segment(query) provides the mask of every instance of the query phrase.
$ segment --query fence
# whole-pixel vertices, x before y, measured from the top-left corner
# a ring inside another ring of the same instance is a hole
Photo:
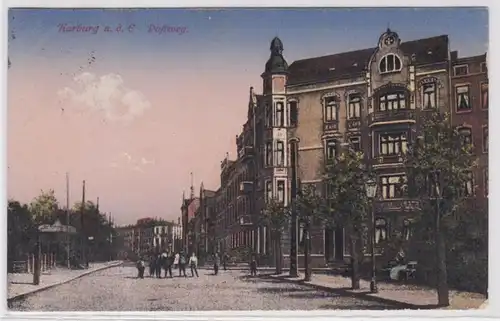
[[[35,264],[34,263],[34,256],[34,254],[27,255],[27,261],[13,261],[13,273],[33,273]],[[56,266],[56,257],[54,253],[50,254],[41,254],[40,259],[41,271],[44,272],[50,270]]]

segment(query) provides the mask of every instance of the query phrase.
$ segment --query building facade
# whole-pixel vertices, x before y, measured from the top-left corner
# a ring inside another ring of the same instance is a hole
[[[474,176],[476,201],[487,203],[488,183],[488,76],[485,56],[458,58],[456,52],[450,52],[449,37],[445,35],[403,42],[395,31],[388,30],[374,40],[376,47],[295,61],[288,66],[283,54],[283,44],[279,38],[271,40],[270,55],[262,75],[262,94],[256,94],[251,87],[246,121],[240,134],[236,136],[237,158],[231,161],[227,156],[221,163],[221,186],[214,196],[216,212],[215,241],[218,251],[229,251],[246,246],[263,258],[272,253],[270,229],[259,219],[268,199],[275,199],[287,205],[291,198],[290,140],[298,138],[298,175],[302,184],[317,184],[321,190],[326,191],[322,176],[326,164],[334,159],[346,145],[364,153],[366,162],[377,175],[378,193],[375,208],[375,233],[377,246],[382,252],[392,235],[399,234],[409,238],[413,219],[420,214],[415,203],[405,197],[404,188],[406,181],[402,155],[418,136],[421,119],[435,109],[451,112],[453,124],[463,126],[464,135],[468,133],[482,164]],[[331,229],[314,225],[311,230],[311,252],[313,265],[322,266],[329,262],[348,260],[350,254],[348,236],[341,227]],[[288,228],[284,236],[285,263],[290,249]],[[302,265],[303,248],[299,248],[299,265]]]

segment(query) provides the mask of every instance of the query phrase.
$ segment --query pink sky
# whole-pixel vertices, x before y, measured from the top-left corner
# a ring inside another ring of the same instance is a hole
[[[84,75],[90,83],[79,88],[70,75],[65,75],[35,59],[31,59],[13,66],[8,72],[8,196],[27,203],[43,189],[54,189],[62,205],[65,205],[65,171],[70,173],[70,203],[81,200],[81,181],[86,180],[88,199],[95,200],[99,195],[102,211],[112,211],[118,224],[131,223],[143,216],[156,216],[175,220],[180,213],[182,189],[189,193],[190,171],[194,172],[196,194],[202,179],[206,188],[217,188],[219,181],[219,165],[226,152],[234,155],[234,140],[246,117],[249,85],[260,86],[258,68],[252,73],[235,74],[230,69],[212,73],[198,74],[192,71],[172,74],[160,66],[155,70],[141,72],[132,68],[122,68],[113,72],[91,66],[76,75]],[[126,95],[137,106],[146,106],[142,113],[132,118],[122,118],[128,112],[121,99]],[[74,89],[74,95],[63,96],[58,93],[66,87]],[[121,77],[123,89],[117,86],[116,74]],[[116,114],[108,114],[107,110],[118,107]],[[264,63],[267,55],[262,56]]]

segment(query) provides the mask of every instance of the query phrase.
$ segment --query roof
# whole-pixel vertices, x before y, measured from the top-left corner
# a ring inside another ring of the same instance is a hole
[[[330,81],[354,76],[363,73],[366,69],[370,59],[377,48],[370,48],[354,51],[346,52],[325,56],[305,59],[294,61],[289,67],[288,85],[292,85]],[[447,35],[443,35],[434,37],[410,41],[401,43],[400,48],[404,53],[410,56],[415,55],[417,65],[429,64],[447,61],[448,57],[448,44],[449,40]]]
[[[215,197],[216,193],[215,191],[211,190],[204,190],[205,196],[206,197]]]

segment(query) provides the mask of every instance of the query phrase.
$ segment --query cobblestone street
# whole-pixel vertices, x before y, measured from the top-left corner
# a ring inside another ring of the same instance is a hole
[[[168,311],[191,310],[288,310],[341,309],[393,309],[397,307],[337,294],[314,290],[306,286],[281,282],[277,280],[254,278],[249,278],[245,271],[222,271],[216,277],[211,270],[199,270],[199,278],[190,278],[178,277],[178,270],[173,279],[159,279],[153,278],[137,279],[135,267],[120,266],[101,271],[51,289],[33,295],[12,304],[12,310],[23,311],[111,311],[115,310],[130,311]]]

